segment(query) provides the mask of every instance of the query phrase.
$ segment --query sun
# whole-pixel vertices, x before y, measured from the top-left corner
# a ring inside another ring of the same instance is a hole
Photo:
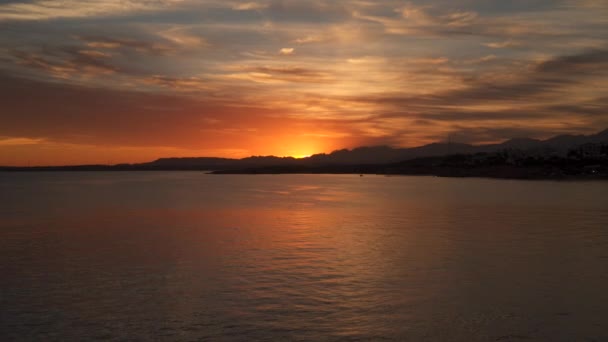
[[[310,157],[320,152],[318,151],[323,151],[324,144],[322,144],[319,140],[313,139],[307,139],[297,140],[291,139],[287,142],[284,141],[290,138],[286,137],[283,141],[284,146],[281,152],[282,156],[288,156],[297,159],[301,159]],[[298,134],[301,136],[304,134]]]
[[[297,155],[293,155],[293,158],[297,159],[301,159],[310,157],[312,155],[310,154],[305,155],[303,154],[299,154]]]

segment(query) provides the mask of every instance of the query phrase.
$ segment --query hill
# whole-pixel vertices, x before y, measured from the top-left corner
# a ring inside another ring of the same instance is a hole
[[[396,148],[388,146],[368,146],[351,149],[337,150],[327,154],[323,153],[300,159],[289,157],[263,156],[253,156],[241,159],[208,157],[172,158],[161,158],[152,162],[133,164],[103,165],[87,165],[44,167],[0,167],[0,171],[102,171],[125,170],[188,170],[227,171],[250,170],[265,168],[284,168],[289,170],[320,169],[318,168],[352,170],[356,166],[386,165],[428,158],[443,157],[453,155],[474,155],[507,152],[513,155],[523,155],[527,157],[546,159],[550,157],[566,158],[568,154],[582,146],[589,145],[608,144],[608,128],[596,134],[588,135],[561,135],[545,140],[539,140],[528,138],[521,138],[511,139],[499,144],[479,145],[473,145],[457,143],[434,143],[412,148]]]

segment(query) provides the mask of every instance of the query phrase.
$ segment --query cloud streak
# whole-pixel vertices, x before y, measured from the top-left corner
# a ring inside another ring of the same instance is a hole
[[[180,0],[112,0],[106,1],[84,0],[65,0],[61,1],[49,0],[40,0],[28,2],[20,2],[0,4],[0,20],[48,20],[64,18],[77,18],[116,15],[123,15],[136,12],[149,11],[156,11],[169,8],[183,2]]]

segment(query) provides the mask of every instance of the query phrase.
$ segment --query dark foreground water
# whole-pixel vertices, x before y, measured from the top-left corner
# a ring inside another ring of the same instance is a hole
[[[93,173],[0,173],[0,340],[66,340],[289,341],[293,340],[502,341],[608,341],[608,182],[548,182],[338,175],[223,176],[191,172],[160,173],[153,172]]]

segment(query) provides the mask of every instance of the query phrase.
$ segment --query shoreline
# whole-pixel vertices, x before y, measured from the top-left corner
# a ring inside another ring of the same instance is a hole
[[[4,168],[0,169],[0,173],[47,173],[70,172],[200,172],[211,175],[293,175],[297,174],[304,175],[337,175],[386,176],[417,176],[451,178],[478,178],[512,180],[534,180],[565,181],[608,181],[608,175],[602,174],[557,174],[553,175],[541,174],[535,172],[527,173],[518,172],[513,174],[500,172],[499,173],[485,172],[471,172],[472,170],[461,169],[455,170],[440,170],[429,172],[379,172],[365,171],[357,172],[341,171],[319,170],[278,170],[256,169],[224,170],[182,169],[140,169],[94,168],[65,168],[61,167],[41,168],[33,167],[35,168]]]

